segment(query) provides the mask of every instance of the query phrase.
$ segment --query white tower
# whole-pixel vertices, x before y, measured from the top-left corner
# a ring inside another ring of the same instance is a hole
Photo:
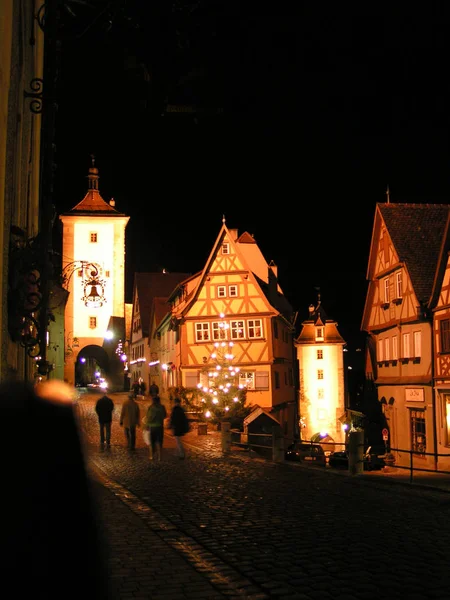
[[[346,343],[339,332],[335,321],[328,319],[322,306],[319,295],[317,306],[310,305],[309,310],[309,319],[302,322],[302,330],[295,342],[300,370],[300,413],[301,417],[300,430],[301,440],[320,442],[323,439],[325,451],[341,450],[342,446],[332,447],[332,443],[342,444],[345,440],[345,432],[342,420],[345,415],[345,381],[343,351]]]
[[[103,347],[105,334],[112,318],[117,317],[119,322],[125,322],[125,229],[130,217],[117,211],[113,199],[108,203],[101,197],[98,187],[98,171],[92,158],[92,164],[88,174],[88,190],[84,199],[68,212],[59,216],[63,226],[63,246],[62,251],[63,285],[69,292],[65,313],[65,359],[64,376],[67,381],[74,384],[89,383],[89,381],[80,382],[80,378],[93,380],[94,376],[89,370],[89,363],[99,365],[108,373],[110,359]]]

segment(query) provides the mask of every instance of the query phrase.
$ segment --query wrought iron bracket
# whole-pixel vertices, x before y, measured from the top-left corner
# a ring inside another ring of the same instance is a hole
[[[30,107],[31,112],[35,114],[39,114],[42,112],[43,102],[43,80],[40,78],[33,78],[30,83],[31,92],[24,90],[24,98],[31,98]]]

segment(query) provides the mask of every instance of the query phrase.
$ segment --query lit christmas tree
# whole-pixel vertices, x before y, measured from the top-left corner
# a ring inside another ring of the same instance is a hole
[[[234,359],[233,350],[234,342],[223,340],[214,344],[215,349],[210,358],[210,362],[206,365],[201,374],[201,381],[198,385],[200,393],[200,401],[203,407],[203,415],[205,420],[214,424],[219,424],[224,420],[229,421],[232,427],[242,428],[243,419],[251,412],[251,407],[245,406],[246,400],[246,386],[239,383],[239,367],[234,367],[232,363]],[[224,320],[219,323],[221,330],[221,337],[226,339],[229,326]],[[222,320],[225,315],[221,314]]]

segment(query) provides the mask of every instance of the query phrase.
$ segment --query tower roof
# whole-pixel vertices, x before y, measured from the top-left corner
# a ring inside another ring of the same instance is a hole
[[[88,172],[88,190],[83,200],[69,211],[62,214],[69,215],[78,215],[82,216],[91,215],[99,215],[124,216],[124,213],[121,213],[114,208],[115,203],[112,198],[109,203],[105,201],[99,193],[98,184],[99,177],[98,170],[95,166],[95,160],[92,156],[92,164]]]

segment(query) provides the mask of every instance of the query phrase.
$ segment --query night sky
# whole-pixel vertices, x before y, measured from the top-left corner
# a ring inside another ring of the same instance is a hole
[[[227,226],[253,234],[266,259],[279,265],[279,283],[298,314],[298,324],[308,316],[308,305],[316,300],[318,287],[328,316],[337,320],[343,337],[351,344],[360,344],[359,332],[367,287],[366,272],[376,202],[384,202],[389,185],[391,202],[447,203],[450,197],[448,15],[446,3],[428,3],[415,12],[405,3],[365,3],[363,9],[355,9],[356,3],[302,3],[282,14],[251,1],[108,2],[98,1],[86,6],[70,2],[72,14],[64,12],[56,134],[55,206],[58,213],[70,209],[85,196],[90,155],[94,153],[100,176],[100,193],[107,202],[113,196],[118,210],[131,216],[127,231],[127,299],[130,303],[133,271],[167,270],[194,273],[204,267],[225,215]],[[167,113],[167,106],[196,106],[197,115]]]

